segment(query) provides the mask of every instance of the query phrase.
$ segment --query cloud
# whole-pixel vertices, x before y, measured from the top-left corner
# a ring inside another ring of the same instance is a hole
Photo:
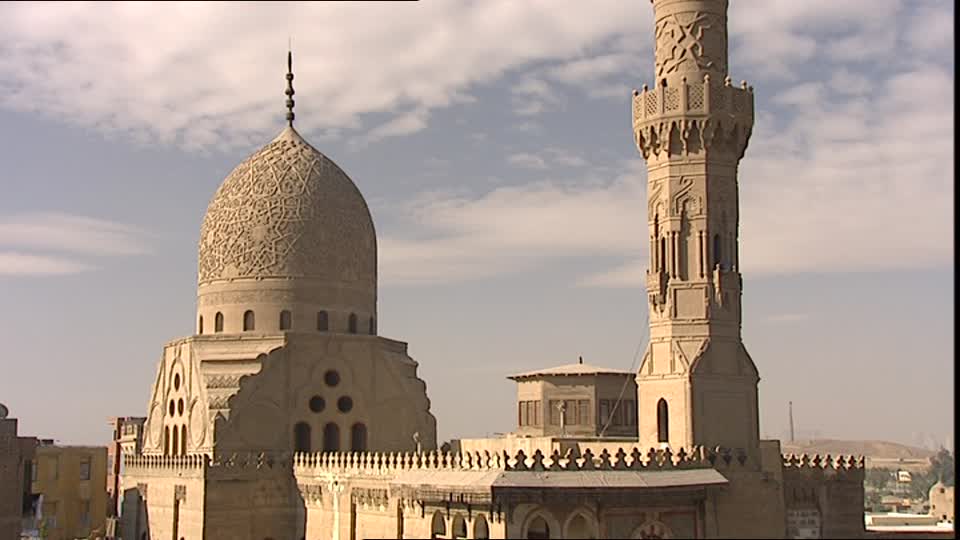
[[[527,153],[519,153],[508,156],[507,161],[512,165],[523,168],[534,169],[546,169],[547,167],[543,158],[539,156]]]
[[[0,276],[47,276],[72,274],[92,270],[91,266],[72,260],[53,256],[33,255],[8,251],[0,251]]]
[[[70,274],[90,270],[95,267],[77,258],[143,255],[149,253],[146,243],[147,233],[135,227],[100,219],[56,213],[25,213],[0,218],[0,275],[53,275]],[[21,250],[36,252],[62,252],[69,255],[25,253]]]

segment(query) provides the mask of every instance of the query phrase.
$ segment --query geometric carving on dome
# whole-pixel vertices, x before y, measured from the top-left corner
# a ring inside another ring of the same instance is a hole
[[[373,284],[376,278],[376,240],[369,209],[356,186],[338,166],[307,143],[290,127],[274,140],[245,160],[230,173],[211,200],[202,226],[199,247],[199,284],[233,278],[289,277],[313,277],[348,282],[358,280]]]

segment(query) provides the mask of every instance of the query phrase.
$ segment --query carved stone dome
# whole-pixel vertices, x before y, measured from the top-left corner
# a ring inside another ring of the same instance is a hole
[[[309,144],[292,127],[286,127],[278,137],[248,158],[233,170],[220,187],[210,203],[202,226],[199,253],[199,284],[238,278],[289,278],[302,277],[351,282],[365,281],[374,286],[376,270],[376,242],[373,222],[365,200],[354,183],[336,164]]]
[[[229,174],[211,200],[202,225],[199,246],[198,271],[200,313],[223,304],[240,306],[245,303],[266,304],[309,304],[318,309],[340,311],[366,316],[375,316],[377,252],[375,230],[367,204],[355,184],[335,163],[308,143],[291,127],[286,127],[274,140],[246,159]]]

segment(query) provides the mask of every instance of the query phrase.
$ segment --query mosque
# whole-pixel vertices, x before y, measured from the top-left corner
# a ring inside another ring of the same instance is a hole
[[[779,441],[759,439],[758,369],[741,340],[742,280],[738,264],[738,166],[750,139],[754,116],[753,88],[732,84],[727,67],[727,0],[651,0],[655,15],[655,84],[632,95],[635,144],[648,164],[649,268],[646,275],[651,338],[636,374],[580,363],[513,375],[518,387],[517,430],[505,438],[463,439],[439,449],[426,386],[404,342],[380,336],[377,330],[377,240],[372,215],[356,183],[295,130],[292,63],[288,55],[286,128],[229,173],[211,200],[200,232],[196,333],[165,345],[150,396],[141,450],[124,458],[120,528],[123,539],[336,540],[371,538],[850,538],[864,535],[862,457],[782,456]]]

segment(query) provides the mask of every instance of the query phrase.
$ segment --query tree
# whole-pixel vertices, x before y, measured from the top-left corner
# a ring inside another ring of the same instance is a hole
[[[877,468],[875,469],[867,469],[865,476],[864,483],[874,488],[879,491],[881,491],[887,486],[893,475],[893,471],[885,468]]]
[[[931,458],[930,474],[935,479],[934,483],[938,480],[942,481],[947,486],[951,486],[955,485],[955,455],[942,447],[936,455]]]

